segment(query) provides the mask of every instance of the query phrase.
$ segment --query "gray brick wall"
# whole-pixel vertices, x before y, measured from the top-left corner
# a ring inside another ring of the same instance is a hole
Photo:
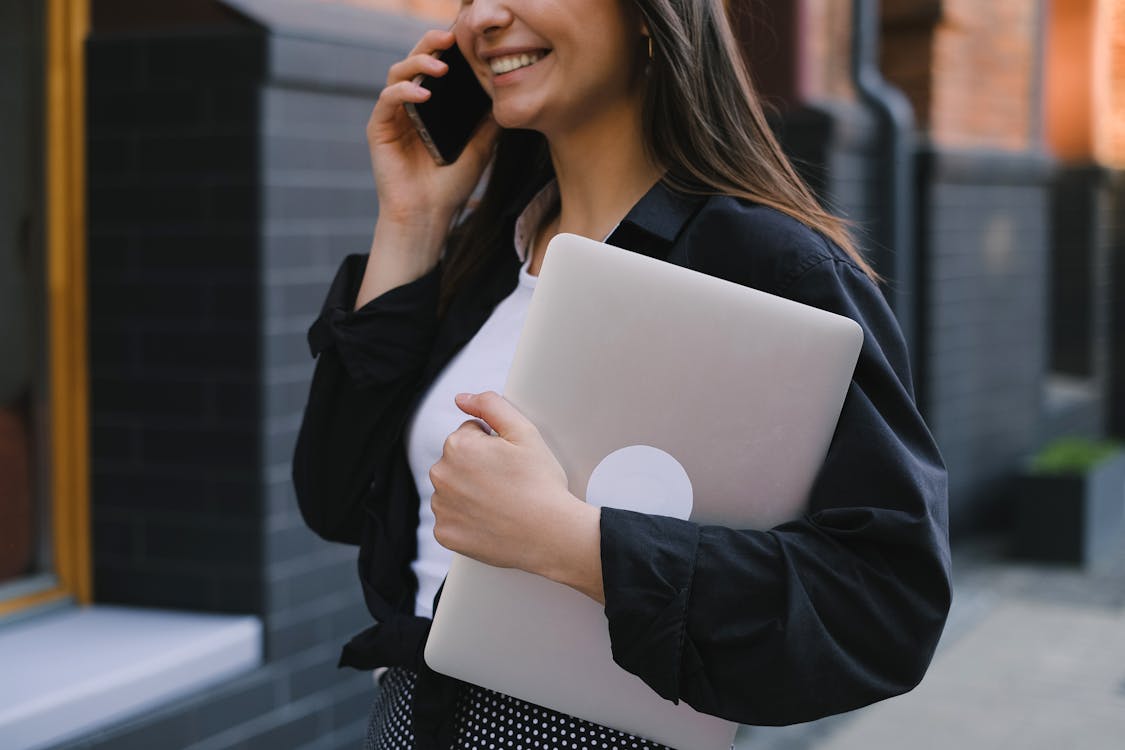
[[[1107,386],[1108,390],[1107,431],[1121,440],[1125,440],[1125,172],[1117,171],[1110,176],[1106,192],[1106,217],[1109,248],[1109,277],[1111,281],[1107,346],[1109,354],[1107,358]]]
[[[863,248],[871,242],[866,232],[879,207],[874,196],[875,124],[858,105],[842,102],[811,105],[802,109],[790,111],[773,122],[775,130],[786,152],[799,172],[824,204],[836,213],[855,222],[856,239]]]
[[[1052,192],[1052,241],[1050,286],[1051,318],[1051,368],[1056,372],[1088,377],[1098,377],[1104,375],[1109,298],[1109,236],[1105,204],[1109,197],[1104,182],[1104,171],[1097,166],[1062,168],[1055,179]]]
[[[344,748],[358,747],[375,690],[370,674],[336,669],[341,644],[370,623],[355,574],[355,547],[326,543],[304,527],[290,481],[290,462],[314,364],[304,338],[343,255],[368,250],[377,208],[363,131],[388,65],[409,50],[416,27],[401,22],[367,44],[270,31],[248,22],[244,27],[95,35],[89,40],[89,274],[95,599],[99,602],[253,614],[263,618],[265,665],[220,686],[62,746],[66,748]]]
[[[921,217],[919,242],[923,299],[920,403],[946,460],[950,479],[951,526],[957,531],[990,522],[998,511],[1017,463],[1037,446],[1047,366],[1047,279],[1051,166],[1041,157],[1033,155],[928,150],[921,155],[919,175]]]

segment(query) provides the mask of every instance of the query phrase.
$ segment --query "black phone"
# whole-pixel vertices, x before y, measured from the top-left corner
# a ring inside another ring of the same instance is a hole
[[[439,52],[438,57],[450,67],[442,77],[421,76],[418,83],[432,92],[430,99],[420,103],[404,103],[406,110],[428,150],[439,165],[451,164],[457,159],[491,108],[491,100],[477,79],[471,67],[455,43],[451,48]]]

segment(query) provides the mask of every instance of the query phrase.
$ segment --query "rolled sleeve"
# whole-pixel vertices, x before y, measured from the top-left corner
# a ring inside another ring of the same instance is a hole
[[[307,333],[311,355],[316,357],[329,348],[335,349],[345,370],[357,386],[381,385],[394,381],[404,373],[423,366],[438,325],[437,312],[441,270],[440,263],[421,277],[385,292],[358,309],[353,309],[366,267],[367,256],[355,254],[345,258],[333,281],[320,314]]]
[[[440,263],[422,277],[383,293],[357,310],[353,309],[368,256],[350,255],[344,260],[331,286],[320,314],[309,330],[308,341],[312,355],[317,358],[305,410],[294,450],[292,473],[299,509],[307,525],[326,540],[360,544],[366,516],[364,505],[374,503],[376,483],[388,475],[399,430],[407,419],[406,410],[429,355],[437,327],[436,311],[440,282]]]
[[[601,549],[604,587],[615,594],[606,601],[606,613],[609,623],[613,658],[620,666],[639,676],[664,698],[679,702],[679,667],[699,537],[699,527],[693,523],[607,507],[602,509]]]

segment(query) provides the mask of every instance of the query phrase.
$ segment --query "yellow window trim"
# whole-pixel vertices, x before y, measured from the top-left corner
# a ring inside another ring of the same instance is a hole
[[[49,454],[50,484],[46,493],[52,505],[54,573],[59,582],[58,587],[13,599],[0,604],[0,615],[70,596],[83,605],[92,602],[90,525],[89,416],[86,303],[85,88],[84,46],[90,19],[89,0],[48,0],[46,22],[46,233],[48,344]]]
[[[80,603],[89,604],[92,598],[90,526],[89,415],[86,301],[86,200],[85,99],[86,85],[84,50],[90,19],[89,0],[48,0],[47,131],[47,227],[50,435],[55,571],[64,590],[74,595]]]

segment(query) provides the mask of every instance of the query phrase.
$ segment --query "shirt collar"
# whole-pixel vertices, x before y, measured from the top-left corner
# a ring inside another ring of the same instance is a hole
[[[685,225],[705,200],[706,196],[678,192],[659,179],[637,202],[605,241],[610,244],[661,259],[667,259],[668,252]],[[516,253],[521,263],[526,261],[530,244],[544,216],[558,199],[557,182],[552,178],[536,192],[520,213],[515,222],[514,243]]]
[[[606,241],[610,244],[666,261],[670,250],[686,224],[695,214],[706,200],[708,196],[679,192],[668,185],[662,178],[637,202]]]
[[[516,253],[521,263],[526,262],[535,233],[542,223],[544,217],[558,199],[558,189],[557,182],[553,179],[537,191],[516,219],[514,234],[514,244]]]

